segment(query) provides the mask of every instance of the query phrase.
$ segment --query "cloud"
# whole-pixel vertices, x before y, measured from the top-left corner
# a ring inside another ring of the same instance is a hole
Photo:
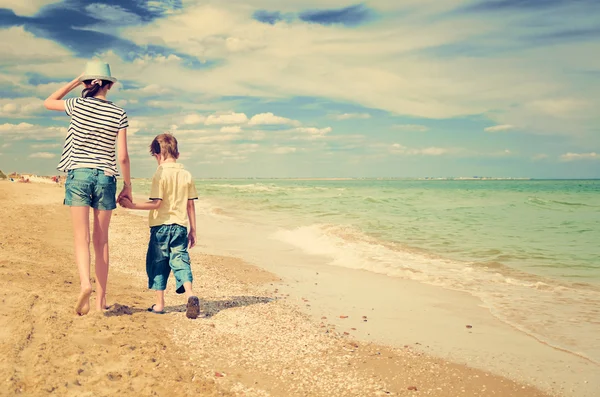
[[[372,18],[372,11],[366,6],[362,4],[337,9],[321,10],[312,10],[301,12],[299,15],[300,20],[305,22],[326,25],[340,24],[347,26],[356,26],[368,21]]]
[[[134,13],[128,11],[121,7],[114,5],[101,4],[97,3],[94,3],[89,5],[85,8],[88,13],[95,18],[108,22],[110,22],[121,25],[132,25],[139,24],[143,21],[140,16]]]
[[[409,124],[404,124],[400,125],[394,125],[393,128],[399,130],[404,131],[425,132],[429,130],[429,128],[423,125]]]
[[[46,127],[23,122],[17,124],[5,123],[0,126],[0,136],[5,136],[17,140],[27,139],[40,140],[54,138],[64,138],[67,132],[67,128],[61,127]]]
[[[171,90],[167,88],[161,86],[157,84],[151,84],[149,85],[144,87],[139,90],[141,93],[154,96],[157,95],[161,95],[166,94],[171,92]]]
[[[19,66],[27,62],[43,63],[48,62],[59,61],[71,58],[72,54],[63,47],[48,39],[36,37],[35,35],[25,30],[24,26],[16,26],[6,29],[0,29],[0,53],[2,53],[0,60],[0,65],[5,66]],[[27,1],[22,2],[27,4]]]
[[[566,162],[584,160],[600,160],[600,155],[594,152],[584,153],[573,153],[569,152],[560,156],[560,160]]]
[[[295,153],[297,150],[297,148],[293,147],[278,147],[273,150],[273,153],[278,154],[286,154]]]
[[[30,148],[33,149],[48,149],[61,147],[62,145],[58,143],[47,143],[45,144],[36,144],[30,145]]]
[[[552,98],[554,99],[537,100],[528,104],[531,108],[548,115],[561,118],[567,118],[576,117],[583,112],[587,112],[590,107],[590,104],[584,100],[573,98]]]
[[[206,119],[206,117],[202,115],[195,114],[191,114],[184,117],[183,123],[187,125],[195,125],[204,123]]]
[[[51,159],[56,157],[56,154],[47,152],[38,152],[36,153],[31,154],[27,157],[32,158],[47,159]]]
[[[338,120],[361,119],[367,119],[371,118],[371,115],[367,113],[343,113],[345,114],[333,115],[331,116]]]
[[[333,130],[331,127],[320,128],[310,127],[300,127],[293,130],[298,132],[305,133],[313,135],[321,135],[321,136],[329,133]]]
[[[270,112],[266,113],[257,114],[251,118],[248,124],[253,125],[300,125],[299,121],[283,117],[275,116],[273,113]]]
[[[26,118],[35,116],[47,112],[43,106],[43,100],[32,97],[28,97],[24,98],[0,98],[0,117],[7,118]]]
[[[238,125],[234,126],[225,126],[220,129],[220,132],[225,133],[233,133],[233,134],[242,132],[242,128]]]
[[[246,114],[242,113],[228,112],[229,113],[224,113],[211,115],[206,118],[205,123],[207,125],[213,125],[234,124],[243,124],[249,121]]]
[[[15,124],[5,123],[1,125],[0,126],[0,132],[16,132],[20,131],[29,130],[35,127],[34,125],[28,123],[22,122],[23,123]]]
[[[47,5],[59,2],[63,0],[29,0],[25,1],[21,0],[2,0],[2,8],[7,8],[13,10],[15,14],[25,16],[32,16],[36,14],[41,8]]]
[[[537,154],[532,157],[532,160],[537,161],[547,159],[549,157],[548,154],[543,154],[543,153],[541,154]]]
[[[503,125],[499,125],[488,127],[483,130],[486,132],[497,132],[510,130],[515,128],[513,127],[515,126],[511,125],[505,124]]]
[[[418,155],[434,156],[438,156],[451,153],[456,150],[453,149],[444,148],[438,147],[429,147],[420,149],[414,148],[410,148],[397,143],[393,143],[389,149],[392,154]]]

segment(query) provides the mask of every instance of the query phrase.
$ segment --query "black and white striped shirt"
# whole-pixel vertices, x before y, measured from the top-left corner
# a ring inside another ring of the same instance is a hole
[[[128,127],[127,113],[121,108],[109,101],[91,97],[86,98],[70,98],[65,101],[65,112],[70,116],[71,120],[60,161],[57,170],[65,172],[69,170],[80,168],[92,168],[104,170],[107,175],[118,175],[116,163],[116,143],[118,131]]]

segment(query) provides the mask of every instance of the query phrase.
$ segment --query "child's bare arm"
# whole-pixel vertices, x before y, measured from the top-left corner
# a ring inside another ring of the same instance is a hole
[[[129,209],[140,210],[154,210],[159,209],[162,203],[162,200],[158,199],[142,203],[134,203],[124,196],[119,202],[121,206]]]
[[[82,75],[61,87],[53,93],[44,101],[44,105],[48,110],[65,111],[65,102],[62,98],[75,88],[82,83],[78,80],[83,74]]]
[[[195,208],[195,204],[193,199],[189,199],[187,205],[187,212],[190,225],[190,229],[188,235],[189,248],[193,248],[196,243],[196,221]]]

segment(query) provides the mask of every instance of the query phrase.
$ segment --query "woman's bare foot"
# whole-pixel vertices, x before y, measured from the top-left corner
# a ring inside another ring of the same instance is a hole
[[[89,302],[90,296],[92,292],[92,288],[91,286],[83,288],[80,293],[75,309],[76,313],[81,316],[85,315],[89,312],[90,308],[90,304]]]
[[[110,308],[106,303],[106,296],[103,297],[96,302],[100,303],[96,305],[96,310],[99,311],[104,311],[109,309]]]

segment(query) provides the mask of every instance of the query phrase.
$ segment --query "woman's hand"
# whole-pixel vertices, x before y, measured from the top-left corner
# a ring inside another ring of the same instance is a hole
[[[130,185],[125,185],[119,194],[117,200],[119,203],[123,198],[127,198],[130,202],[131,201],[133,200],[132,191],[132,186]]]

